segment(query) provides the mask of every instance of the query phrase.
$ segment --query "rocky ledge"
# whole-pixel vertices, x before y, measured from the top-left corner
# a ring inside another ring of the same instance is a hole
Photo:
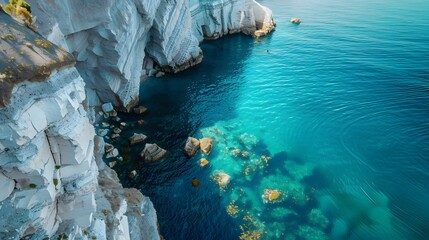
[[[25,80],[36,81],[44,81],[50,76],[53,70],[62,68],[67,66],[74,65],[75,61],[73,56],[60,47],[53,45],[48,41],[28,28],[20,24],[16,24],[14,20],[4,12],[0,10],[0,93],[1,91],[0,106],[3,107],[9,103],[13,87],[21,82]]]

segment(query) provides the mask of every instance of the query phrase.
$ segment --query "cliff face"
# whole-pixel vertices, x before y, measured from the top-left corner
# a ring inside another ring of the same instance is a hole
[[[155,211],[150,201],[135,189],[123,189],[115,173],[102,162],[104,147],[102,139],[96,138],[94,128],[90,123],[82,104],[85,99],[84,82],[73,64],[75,59],[64,51],[23,26],[13,21],[0,10],[0,18],[5,25],[0,29],[0,35],[11,37],[0,42],[0,50],[22,49],[15,54],[26,56],[24,60],[19,57],[10,62],[12,55],[9,51],[6,58],[0,59],[0,66],[9,69],[11,65],[20,67],[12,74],[8,73],[8,77],[0,79],[0,89],[9,89],[10,93],[0,92],[1,99],[5,99],[0,110],[0,185],[2,189],[0,196],[0,239],[19,239],[26,237],[33,239],[42,239],[53,236],[68,236],[72,239],[90,239],[94,237],[101,239],[140,239],[151,236],[147,239],[159,239]],[[143,233],[129,232],[129,226],[147,230]],[[68,59],[66,64],[53,64],[60,58]],[[42,44],[37,44],[34,39],[40,40]],[[44,68],[43,75],[37,74]]]
[[[131,108],[138,100],[138,92],[140,79],[147,74],[152,75],[158,71],[173,72],[181,71],[202,61],[202,52],[198,45],[204,38],[213,39],[229,33],[243,32],[247,34],[263,35],[274,29],[271,11],[252,0],[234,0],[224,1],[188,0],[125,0],[121,1],[105,0],[88,1],[84,0],[64,0],[60,1],[42,0],[28,0],[38,20],[36,24],[40,27],[39,31],[50,40],[61,45],[75,55],[77,60],[76,66],[86,83],[87,92],[90,106],[96,106],[103,102],[111,102],[125,110]]]

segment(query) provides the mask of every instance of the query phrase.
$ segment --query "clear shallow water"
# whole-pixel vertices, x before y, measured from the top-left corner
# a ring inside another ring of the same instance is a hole
[[[428,239],[429,232],[429,3],[423,0],[401,1],[285,1],[263,1],[274,11],[278,26],[275,33],[258,41],[246,36],[236,35],[203,44],[204,63],[194,69],[175,75],[143,82],[141,88],[141,102],[151,110],[144,118],[146,122],[144,126],[125,131],[125,136],[137,131],[147,134],[150,142],[155,142],[170,151],[169,157],[159,165],[146,166],[137,162],[136,156],[143,146],[131,149],[128,162],[116,167],[125,186],[138,188],[153,201],[158,212],[161,232],[166,239],[237,239],[245,231],[260,231],[263,239]],[[215,147],[208,159],[211,163],[202,169],[198,164],[201,154],[189,160],[182,155],[182,149],[187,136],[209,136],[215,138]],[[231,175],[231,182],[227,189],[221,189],[211,178],[219,170]],[[280,190],[280,199],[272,203],[264,203],[261,196],[266,188]],[[233,202],[240,212],[233,217],[226,212],[227,206]],[[127,179],[127,171],[138,168],[139,176],[133,180]],[[287,23],[291,17],[300,17],[304,22],[298,26]],[[234,156],[235,149],[249,152],[249,157]],[[259,161],[262,155],[272,157],[267,166]],[[196,177],[202,184],[197,188],[192,187],[191,182]],[[121,117],[130,122],[137,120],[137,116],[130,115]]]

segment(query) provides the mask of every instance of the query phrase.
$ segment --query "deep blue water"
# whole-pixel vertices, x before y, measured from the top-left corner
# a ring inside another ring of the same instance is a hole
[[[260,232],[264,239],[429,239],[429,2],[424,0],[353,0],[349,1],[331,0],[274,0],[261,2],[273,10],[278,27],[272,35],[258,40],[242,35],[229,36],[222,39],[203,43],[204,60],[201,65],[179,74],[145,81],[141,86],[141,103],[150,110],[143,118],[146,122],[144,126],[126,130],[124,137],[138,131],[149,136],[148,142],[155,142],[171,153],[161,164],[145,165],[138,161],[136,155],[144,146],[131,149],[128,160],[116,168],[125,186],[138,188],[153,201],[158,212],[161,234],[167,239],[236,239],[247,231]],[[202,155],[187,160],[181,152],[187,136],[209,136],[215,139],[214,151],[206,157],[211,163],[205,167],[200,167],[198,161]],[[209,179],[219,171],[231,174],[231,182],[225,190]],[[281,192],[278,202],[264,203],[261,197],[265,189],[275,189]],[[234,216],[228,215],[226,208],[233,200],[240,212]],[[236,149],[249,152],[249,157],[235,157],[231,152]],[[134,180],[127,178],[129,169],[137,169],[140,175]],[[291,17],[300,17],[303,22],[297,26],[288,22]],[[272,158],[267,167],[259,161],[262,155]],[[139,118],[134,115],[120,116],[131,123]],[[191,182],[195,178],[202,182],[199,188],[192,187]]]

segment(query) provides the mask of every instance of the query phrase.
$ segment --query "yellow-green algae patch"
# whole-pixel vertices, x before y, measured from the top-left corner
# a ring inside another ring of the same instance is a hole
[[[8,105],[10,100],[13,87],[17,84],[24,81],[43,81],[47,79],[53,71],[66,66],[74,65],[75,61],[74,57],[63,49],[53,44],[29,28],[18,22],[1,10],[0,11],[0,107],[4,107]]]

